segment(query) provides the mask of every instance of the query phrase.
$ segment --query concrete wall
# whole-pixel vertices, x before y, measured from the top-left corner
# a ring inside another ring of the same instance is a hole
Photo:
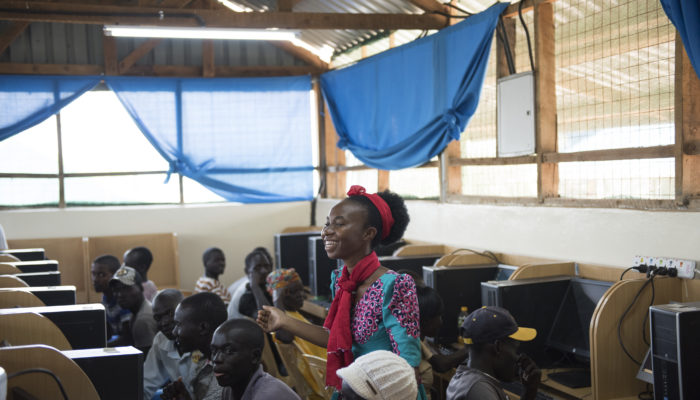
[[[631,210],[542,207],[527,207],[445,204],[423,201],[407,201],[411,222],[404,237],[408,238],[482,250],[548,258],[621,267],[629,267],[635,255],[666,256],[700,261],[700,212],[639,211]],[[321,200],[317,209],[317,223],[323,224],[330,209],[338,200]]]
[[[0,211],[0,223],[4,228],[8,239],[22,239],[83,236],[97,236],[176,232],[178,236],[181,284],[182,288],[191,290],[203,270],[201,258],[204,249],[213,246],[220,247],[226,255],[227,265],[225,273],[220,279],[227,285],[243,275],[243,261],[246,254],[256,246],[265,246],[274,254],[273,235],[288,226],[310,225],[310,202],[304,202],[250,205],[151,206],[147,207],[108,207],[92,208]]]

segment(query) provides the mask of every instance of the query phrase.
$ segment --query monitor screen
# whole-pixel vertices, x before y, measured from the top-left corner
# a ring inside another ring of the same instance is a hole
[[[578,355],[588,360],[590,359],[590,347],[589,332],[590,322],[594,311],[599,301],[610,286],[612,282],[590,280],[578,278],[573,278],[570,283],[559,308],[547,341],[547,345],[570,354]]]

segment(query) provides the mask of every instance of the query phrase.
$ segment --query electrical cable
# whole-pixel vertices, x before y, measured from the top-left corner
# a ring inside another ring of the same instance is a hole
[[[31,373],[42,373],[50,375],[56,382],[64,399],[68,400],[68,397],[62,384],[59,378],[51,371],[47,369],[41,368],[30,368],[32,369],[27,369],[15,372],[7,375],[8,380],[15,377]]]
[[[457,249],[450,253],[450,255],[453,255],[461,251],[467,251],[472,253],[478,255],[489,258],[494,261],[498,264],[501,264],[501,262],[493,252],[486,250],[488,251],[480,252],[472,249],[464,248],[459,248],[461,249]]]
[[[531,71],[534,72],[535,70],[530,37],[529,31],[522,15],[522,8],[524,0],[521,0],[519,3],[518,10],[519,18],[522,24],[526,34],[526,36],[528,47],[529,58],[531,67]]]
[[[441,3],[444,5],[450,7],[470,16],[475,14],[470,12],[465,9],[458,6],[450,3],[451,2],[446,2],[448,3]]]
[[[646,391],[638,393],[638,399],[641,400],[652,400],[654,399],[653,392],[653,387],[651,387],[651,385],[647,383],[646,386]]]
[[[636,267],[632,266],[634,267],[630,267],[624,270],[621,275],[619,279],[620,281],[623,280],[624,275],[629,271],[636,268]]]
[[[631,360],[637,365],[641,365],[641,362],[636,360],[629,352],[623,343],[621,331],[623,322],[625,318],[636,302],[646,287],[646,286],[650,284],[653,278],[653,275],[651,278],[646,280],[639,290],[630,304],[619,319],[617,331],[618,335],[618,341],[627,357]]]
[[[646,313],[645,311],[645,315],[642,324],[642,334],[643,340],[647,346],[651,346],[648,340],[646,335],[647,331],[646,327],[649,315],[648,308]],[[655,297],[654,275],[650,278],[651,282],[651,287],[652,293],[651,300],[649,306],[649,307],[653,306],[655,298]]]
[[[515,74],[516,72],[515,65],[509,42],[508,36],[505,27],[502,16],[500,16],[497,25],[497,31],[498,33],[500,28],[501,39],[503,43],[504,47],[504,52],[509,70],[509,74]]]

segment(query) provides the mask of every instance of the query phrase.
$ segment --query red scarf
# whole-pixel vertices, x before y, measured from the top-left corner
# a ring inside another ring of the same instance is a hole
[[[371,252],[356,264],[351,274],[348,271],[347,266],[343,266],[342,273],[338,281],[339,290],[335,295],[323,327],[330,331],[327,350],[326,384],[341,390],[342,380],[336,375],[336,371],[351,364],[353,360],[352,348],[351,313],[355,292],[358,286],[372,275],[380,265],[376,252]]]

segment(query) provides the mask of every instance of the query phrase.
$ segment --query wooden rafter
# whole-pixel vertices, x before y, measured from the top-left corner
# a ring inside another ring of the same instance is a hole
[[[119,63],[119,70],[121,74],[125,73],[139,60],[155,48],[163,39],[150,39],[144,42],[123,59]]]
[[[275,12],[224,13],[220,10],[202,9],[174,9],[146,7],[88,5],[75,3],[10,1],[4,3],[0,15],[0,19],[16,21],[58,22],[67,23],[108,25],[114,24],[189,27],[205,26],[210,27],[261,28],[298,29],[346,29],[369,30],[383,29],[387,30],[404,29],[439,29],[445,26],[445,17],[432,14],[363,14],[341,13]]]
[[[409,2],[428,13],[436,13],[444,19],[445,25],[447,25],[449,18],[444,15],[439,14],[450,14],[450,7],[443,4],[436,0],[409,0]]]
[[[302,60],[318,70],[324,71],[329,69],[329,64],[320,59],[318,56],[303,48],[297,46],[292,43],[285,41],[272,41],[269,43],[296,57]]]
[[[0,55],[4,52],[16,38],[20,36],[23,31],[29,26],[29,22],[23,21],[12,23],[8,29],[4,31],[0,37]]]

